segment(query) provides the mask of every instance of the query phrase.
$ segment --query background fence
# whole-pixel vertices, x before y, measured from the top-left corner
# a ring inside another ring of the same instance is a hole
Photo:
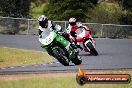
[[[38,35],[38,29],[37,31],[39,24],[38,26],[38,21],[34,19],[30,19],[18,18],[2,17],[0,19],[0,34],[14,34],[29,35]],[[92,36],[96,37],[105,38],[132,38],[132,25],[124,25],[108,24],[92,23],[83,23],[84,25],[89,26],[92,31]],[[64,30],[67,28],[68,24],[68,22],[66,21],[53,21],[56,23],[60,25],[61,25]]]

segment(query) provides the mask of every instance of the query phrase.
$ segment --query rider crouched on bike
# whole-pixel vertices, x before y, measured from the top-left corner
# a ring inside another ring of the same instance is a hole
[[[41,15],[38,19],[39,23],[39,28],[37,29],[39,29],[38,33],[39,31],[39,36],[41,36],[41,34],[45,29],[50,28],[56,31],[57,32],[62,30],[60,25],[55,24],[53,21],[48,20],[48,19],[45,15]]]
[[[41,15],[38,19],[39,23],[39,29],[38,27],[39,36],[41,39],[41,34],[44,30],[52,28],[50,29],[53,29],[56,33],[60,33],[60,36],[61,34],[64,38],[68,36],[65,36],[65,34],[63,34],[62,29],[60,25],[56,24],[52,21],[48,20],[48,19],[45,15]],[[53,56],[53,54],[49,52],[48,51],[47,49],[48,54]],[[71,46],[74,50],[76,49],[72,46],[75,46],[71,44]]]
[[[56,26],[53,22],[53,21],[48,20],[48,19],[45,15],[41,15],[38,19],[39,22],[39,26],[38,30],[39,38],[41,38],[43,36],[41,35],[43,31],[51,28],[52,29],[56,31],[57,31],[61,30],[61,26],[57,25],[56,23]],[[45,50],[47,51],[49,55],[53,56],[53,53],[48,51],[49,50]]]
[[[82,28],[88,31],[89,31],[90,35],[90,37],[94,43],[94,40],[91,35],[91,31],[88,27],[84,25],[79,22],[77,22],[76,18],[72,17],[69,19],[69,24],[67,30],[66,30],[68,34],[72,36],[72,37],[76,37],[76,31],[78,28]],[[84,49],[78,44],[77,43],[76,38],[74,41],[77,47],[81,49]]]

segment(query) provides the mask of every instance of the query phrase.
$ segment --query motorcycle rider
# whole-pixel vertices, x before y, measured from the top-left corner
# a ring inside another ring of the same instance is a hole
[[[39,23],[39,28],[37,29],[39,29],[38,33],[39,31],[39,36],[41,36],[41,34],[45,29],[50,28],[51,28],[57,32],[62,30],[60,25],[55,24],[53,21],[48,20],[48,19],[45,15],[41,15],[38,19]]]
[[[50,30],[50,28],[54,30],[55,32],[60,33],[60,36],[61,34],[64,38],[68,36],[64,36],[66,35],[62,33],[62,29],[60,25],[54,23],[53,21],[49,20],[48,19],[45,15],[41,15],[38,19],[39,23],[39,27],[38,30],[40,39],[42,37],[41,34],[43,31],[49,28]],[[49,53],[47,49],[48,54],[53,56],[53,55],[50,51]],[[72,46],[75,46],[71,44],[71,47],[76,51],[74,47]]]
[[[66,30],[68,34],[74,37],[76,37],[76,31],[78,28],[82,28],[90,32],[91,35],[91,30],[86,26],[82,24],[79,22],[77,22],[76,18],[72,17],[69,19],[69,24],[67,30]],[[75,41],[74,41],[78,48],[83,49],[79,44],[77,44],[76,38]],[[90,34],[90,37],[94,43],[94,40]]]

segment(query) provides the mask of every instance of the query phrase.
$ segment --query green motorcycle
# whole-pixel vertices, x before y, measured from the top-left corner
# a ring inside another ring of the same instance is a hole
[[[40,39],[39,37],[40,44],[41,42],[41,47],[45,49],[46,49],[46,50],[49,54],[50,55],[56,58],[61,64],[65,66],[69,66],[69,62],[72,61],[72,63],[74,63],[76,65],[80,65],[82,62],[83,61],[79,58],[78,53],[76,53],[70,45],[70,42],[68,41],[63,37],[59,34],[54,31],[55,30],[49,29],[45,29],[42,33]]]

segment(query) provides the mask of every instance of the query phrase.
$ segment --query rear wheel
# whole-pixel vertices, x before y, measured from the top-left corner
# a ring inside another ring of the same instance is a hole
[[[60,48],[56,49],[53,50],[54,56],[61,64],[65,66],[69,66],[69,61],[64,53],[63,51],[62,53],[63,49],[58,49]]]
[[[89,42],[85,45],[90,49],[90,54],[97,56],[98,54],[98,53],[94,47],[91,42]]]

